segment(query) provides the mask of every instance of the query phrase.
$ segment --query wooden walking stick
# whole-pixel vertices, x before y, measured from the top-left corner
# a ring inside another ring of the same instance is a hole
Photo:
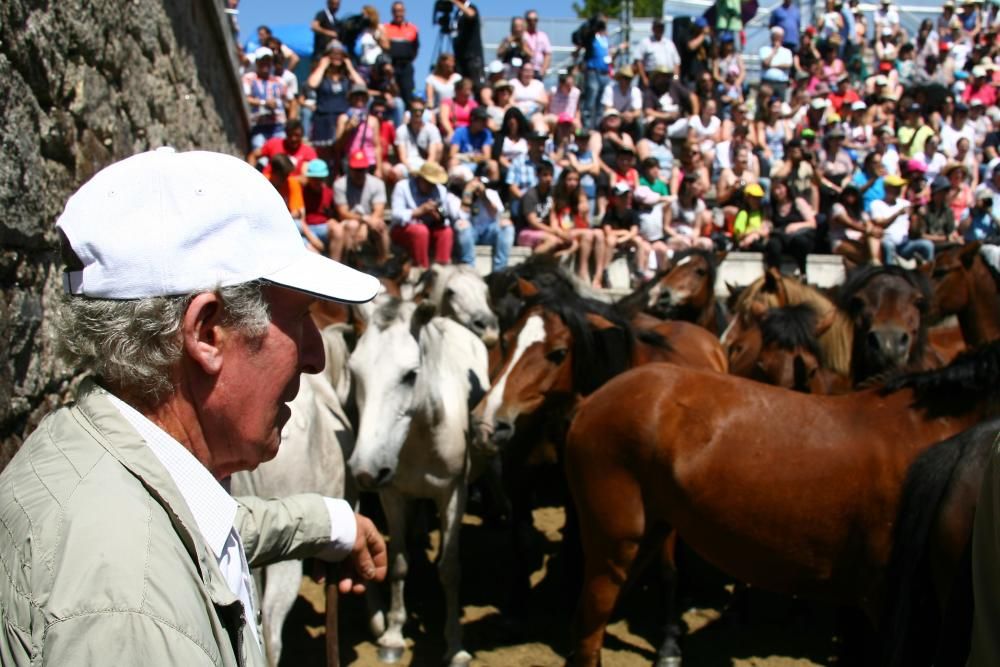
[[[339,563],[328,563],[326,569],[326,579],[325,583],[326,595],[326,667],[339,667],[338,600],[339,596],[338,585],[340,574]]]

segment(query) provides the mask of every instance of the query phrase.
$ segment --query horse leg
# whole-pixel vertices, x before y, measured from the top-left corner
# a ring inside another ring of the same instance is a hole
[[[464,514],[466,497],[466,484],[464,479],[460,478],[449,493],[438,501],[438,509],[441,525],[441,550],[438,562],[438,571],[445,598],[445,617],[446,660],[451,667],[463,667],[471,662],[471,655],[462,648],[460,619],[461,609],[459,598],[460,586],[459,540],[462,518]]]
[[[389,546],[390,608],[386,618],[387,624],[385,631],[378,639],[378,656],[381,661],[392,663],[397,662],[402,658],[405,648],[403,629],[407,616],[404,599],[404,585],[408,570],[406,542],[406,501],[402,494],[392,488],[382,489],[379,494],[389,527],[390,539]]]
[[[268,662],[275,667],[279,664],[282,648],[282,631],[285,620],[298,595],[302,582],[302,561],[292,560],[277,562],[267,567],[261,600],[261,609],[263,624],[263,634]]]
[[[671,531],[664,543],[662,551],[663,559],[661,572],[663,587],[664,638],[657,651],[657,660],[654,667],[679,667],[681,663],[681,655],[680,640],[685,633],[686,628],[678,613],[676,598],[678,581],[675,554],[677,535],[675,531]]]

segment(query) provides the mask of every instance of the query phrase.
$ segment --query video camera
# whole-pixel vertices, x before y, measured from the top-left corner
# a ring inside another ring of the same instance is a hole
[[[433,7],[432,22],[437,25],[442,33],[449,33],[452,31],[451,18],[453,6],[451,0],[436,0]]]

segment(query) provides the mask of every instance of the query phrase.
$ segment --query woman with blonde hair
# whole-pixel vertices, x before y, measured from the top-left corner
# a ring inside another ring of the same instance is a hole
[[[365,5],[360,12],[366,20],[367,24],[357,37],[353,47],[353,51],[363,75],[367,78],[368,73],[381,55],[389,50],[389,39],[382,29],[378,12],[372,5]]]
[[[444,99],[453,99],[455,94],[455,84],[463,78],[455,70],[455,59],[452,54],[441,53],[432,72],[426,79],[426,104],[428,109],[437,109]]]

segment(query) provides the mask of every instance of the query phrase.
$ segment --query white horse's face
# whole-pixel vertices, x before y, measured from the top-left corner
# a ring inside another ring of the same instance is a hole
[[[448,277],[441,304],[441,312],[450,317],[473,332],[489,347],[497,342],[499,335],[499,327],[497,318],[490,308],[487,284],[477,274],[463,271],[454,273]]]
[[[396,322],[383,330],[371,325],[360,339],[350,359],[349,366],[355,382],[360,421],[355,448],[347,464],[362,490],[370,490],[389,483],[395,475],[399,464],[400,453],[409,432],[417,399],[420,365],[420,355],[418,343],[411,332],[409,322],[405,320]]]

